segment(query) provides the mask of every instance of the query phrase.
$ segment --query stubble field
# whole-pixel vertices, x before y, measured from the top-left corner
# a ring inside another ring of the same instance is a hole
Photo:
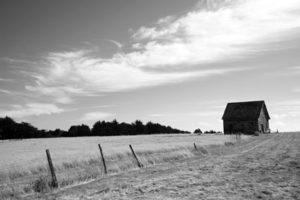
[[[47,163],[45,149],[50,149],[55,164],[59,165],[65,162],[88,160],[88,159],[100,156],[97,144],[101,144],[106,155],[110,156],[111,155],[130,152],[128,145],[131,144],[136,151],[151,151],[176,148],[181,147],[192,146],[194,142],[201,146],[216,144],[222,144],[225,142],[234,140],[235,136],[215,135],[201,135],[203,136],[184,134],[164,134],[160,135],[150,135],[128,136],[96,137],[55,138],[37,139],[13,140],[0,141],[0,168],[1,172],[6,171],[11,171],[15,169],[17,171],[33,168],[42,164],[46,165]]]
[[[184,158],[180,161],[165,163],[148,167],[140,170],[132,170],[114,175],[107,176],[91,182],[65,189],[58,190],[47,194],[31,195],[25,199],[52,199],[65,200],[70,199],[91,200],[102,199],[107,200],[112,199],[133,200],[144,199],[148,200],[185,199],[225,200],[230,199],[235,200],[252,199],[257,200],[261,199],[268,200],[295,200],[299,199],[300,193],[299,182],[300,184],[300,133],[285,133],[281,134],[264,135],[251,138],[245,141],[241,141],[233,145],[217,146],[208,148],[208,153],[204,155],[202,152],[190,158]]]
[[[235,141],[235,136],[213,135],[201,135],[203,136],[184,134],[163,135],[100,137],[57,138],[0,141],[0,195],[4,198],[13,196],[17,197],[35,192],[40,192],[36,185],[38,181],[51,181],[50,179],[46,156],[45,149],[50,149],[59,184],[61,188],[78,184],[105,176],[99,153],[98,144],[101,144],[105,155],[109,174],[115,174],[137,168],[136,163],[131,154],[128,145],[131,144],[145,167],[179,160],[195,156],[193,142],[205,153],[208,146],[215,145],[221,145]],[[45,188],[44,192],[49,190],[49,188]],[[249,138],[244,135],[243,139]]]

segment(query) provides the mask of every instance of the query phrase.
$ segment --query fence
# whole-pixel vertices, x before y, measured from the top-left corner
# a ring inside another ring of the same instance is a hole
[[[49,169],[51,176],[52,180],[51,184],[54,188],[58,187],[58,183],[57,178],[54,167],[51,156],[50,151],[49,149],[46,149],[47,161],[48,161]],[[103,169],[105,174],[108,174],[108,172],[105,158],[103,150],[100,144],[98,144],[98,148],[99,147],[102,164]],[[140,168],[143,168],[144,166],[139,159],[132,146],[133,145],[129,145],[130,151],[131,149],[132,156],[135,160],[136,161],[136,165]],[[195,143],[194,144],[195,146]]]
[[[48,161],[49,169],[49,170],[51,174],[52,182],[52,186],[54,187],[58,187],[58,183],[57,178],[53,164],[51,159],[50,150],[47,149],[46,152]],[[99,143],[98,145],[100,153],[101,162],[102,164],[101,168],[103,168],[104,174],[108,174],[108,168],[106,160],[102,146]],[[144,165],[139,158],[131,144],[129,146],[130,150],[132,159],[135,160],[136,166],[139,168],[143,168],[144,166]],[[200,146],[196,146],[198,145],[195,143],[193,143],[192,149],[197,152],[201,152],[203,154],[207,154],[208,152],[207,150]],[[237,144],[238,143],[241,141],[241,134],[236,134],[235,139]],[[225,146],[227,146],[226,144],[225,142]]]
[[[226,146],[226,142],[220,145],[203,146],[194,142],[195,140],[190,141],[183,146],[178,146],[152,150],[142,150],[131,145],[125,146],[120,153],[115,154],[111,154],[109,150],[99,144],[95,143],[93,144],[98,146],[98,151],[96,156],[81,160],[73,160],[62,162],[55,161],[55,150],[51,156],[50,149],[46,149],[46,158],[47,163],[31,168],[27,171],[13,171],[7,178],[3,179],[3,184],[0,184],[0,197],[3,191],[15,187],[14,191],[20,190],[22,194],[27,194],[31,191],[38,192],[34,189],[33,185],[42,179],[44,179],[50,187],[55,188],[67,186],[97,179],[106,175],[119,173],[134,168],[145,168],[156,164],[181,162],[184,158],[190,158],[196,155],[203,156],[209,154],[213,155],[221,153],[224,147],[233,145],[241,141],[241,135],[233,135]]]

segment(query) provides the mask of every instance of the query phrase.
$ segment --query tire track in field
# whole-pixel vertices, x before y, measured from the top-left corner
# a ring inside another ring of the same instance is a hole
[[[300,169],[299,159],[299,134],[285,134],[283,135],[273,135],[257,137],[250,141],[247,141],[232,147],[229,154],[216,156],[212,155],[205,157],[197,157],[184,160],[180,163],[164,164],[139,170],[135,170],[116,175],[106,177],[102,179],[83,185],[67,189],[53,194],[32,197],[38,199],[80,199],[84,200],[99,199],[185,199],[231,199],[235,200],[250,199],[296,199],[300,194],[298,186]]]

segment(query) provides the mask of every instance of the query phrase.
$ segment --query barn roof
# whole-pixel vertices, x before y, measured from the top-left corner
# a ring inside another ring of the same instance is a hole
[[[222,119],[225,120],[257,120],[259,117],[261,110],[262,109],[263,109],[268,120],[270,118],[264,101],[250,101],[248,102],[238,102],[228,103],[224,112]]]

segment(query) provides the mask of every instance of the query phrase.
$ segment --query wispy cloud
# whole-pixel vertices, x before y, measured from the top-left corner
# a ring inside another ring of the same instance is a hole
[[[294,91],[293,92],[299,93],[298,92],[300,93],[300,88],[296,88],[292,90]]]
[[[294,66],[296,67],[291,67],[296,70],[300,70],[300,66]]]
[[[281,131],[285,131],[298,130],[300,129],[299,123],[298,121],[300,116],[300,112],[296,111],[290,111],[292,112],[288,112],[273,114],[273,118],[271,122],[271,128],[273,128],[273,130],[278,129]]]
[[[5,62],[11,63],[26,64],[36,64],[36,62],[23,59],[19,59],[6,57],[0,57],[0,61],[1,60]]]
[[[236,69],[213,69],[197,71],[175,72],[171,72],[165,73],[149,71],[132,65],[126,61],[123,56],[110,59],[94,58],[84,51],[80,51],[76,52],[70,52],[52,53],[47,56],[47,65],[40,74],[33,74],[32,77],[36,80],[35,85],[26,85],[25,88],[30,91],[54,97],[55,101],[59,103],[69,103],[72,101],[71,96],[82,95],[88,96],[91,95],[96,95],[100,93],[121,91],[147,87],[160,85],[170,83],[178,82],[197,77],[203,77],[222,74]]]
[[[105,40],[112,43],[120,50],[121,50],[123,46],[121,43],[114,40],[108,39]]]
[[[289,131],[290,130],[299,130],[300,128],[299,124],[300,110],[300,101],[297,99],[292,99],[285,101],[277,102],[273,104],[271,104],[270,108],[272,109],[271,118],[271,127],[281,130]]]
[[[291,100],[281,101],[271,104],[277,108],[284,107],[295,106],[300,107],[300,100],[296,99],[289,99]]]
[[[74,102],[70,96],[71,95],[84,93],[85,92],[81,92],[80,89],[76,89],[75,87],[66,85],[65,86],[61,86],[59,83],[56,85],[42,85],[40,81],[36,81],[37,85],[35,86],[26,85],[25,88],[29,91],[35,93],[36,93],[41,96],[49,96],[53,98],[52,100],[56,102],[56,103],[67,104]]]
[[[289,74],[295,74],[299,75],[300,71],[300,66],[296,66],[291,68],[292,70],[293,71]]]
[[[12,96],[16,96],[21,97],[21,96],[23,97],[27,96],[25,97],[31,97],[33,96],[27,93],[13,90],[0,89],[0,93],[4,93],[4,94]]]
[[[272,104],[271,103],[272,108],[277,115],[280,116],[286,116],[293,117],[300,116],[300,101],[298,100],[289,100],[285,101],[279,102]]]
[[[131,52],[118,52],[108,59],[98,57],[89,50],[58,52],[49,53],[40,65],[44,66],[41,71],[32,75],[35,80],[35,84],[27,85],[26,90],[49,96],[58,103],[71,103],[74,95],[95,95],[106,92],[115,92],[155,86],[189,80],[196,77],[205,77],[240,70],[229,68],[203,68],[203,64],[214,62],[227,61],[262,51],[256,44],[263,45],[272,41],[273,36],[279,33],[283,34],[293,33],[294,29],[300,27],[300,17],[297,11],[300,7],[300,0],[279,1],[275,3],[271,0],[206,0],[199,3],[195,9],[180,17],[172,16],[158,20],[154,27],[141,27],[132,35]],[[120,49],[123,45],[111,40]],[[280,40],[278,34],[276,40]],[[161,69],[166,69],[163,73]]]
[[[109,117],[113,116],[114,115],[110,113],[100,112],[90,112],[85,114],[81,117],[83,118],[80,118],[80,121],[93,121],[102,120]]]
[[[197,116],[198,117],[202,117],[215,116],[219,116],[220,114],[220,112],[214,111],[207,111],[203,112],[198,112],[182,113],[159,113],[149,114],[150,117],[159,117],[157,118],[162,117],[189,117],[187,116],[193,117]]]
[[[7,116],[15,118],[22,118],[32,116],[48,115],[62,113],[64,110],[61,108],[60,108],[53,104],[35,103],[29,103],[24,106],[20,105],[12,105],[13,109],[7,110],[0,110],[0,116]]]
[[[0,93],[9,94],[7,95],[12,95],[14,93],[8,90],[0,89]]]
[[[158,67],[167,65],[190,64],[195,64],[204,63],[233,58],[246,54],[250,54],[261,51],[261,49],[253,46],[250,49],[249,45],[258,44],[264,44],[275,40],[278,41],[279,37],[272,37],[275,35],[291,32],[300,27],[300,14],[297,12],[300,7],[300,2],[296,0],[278,1],[275,3],[271,0],[223,0],[207,0],[205,1],[200,1],[198,8],[175,20],[167,20],[169,17],[164,22],[152,27],[142,27],[133,35],[133,39],[138,42],[133,46],[137,46],[143,51],[129,54],[130,59],[135,60],[138,66],[145,66]]]
[[[0,79],[0,83],[1,81],[4,82],[12,82],[13,80],[14,79],[1,78]]]

